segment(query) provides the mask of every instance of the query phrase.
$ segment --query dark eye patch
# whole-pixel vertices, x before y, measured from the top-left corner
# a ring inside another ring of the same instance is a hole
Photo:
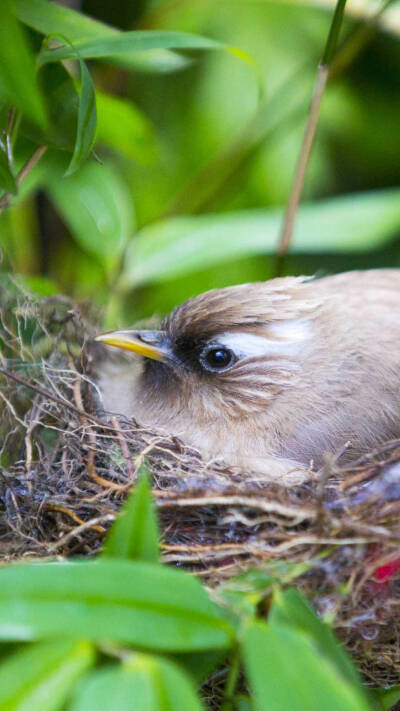
[[[189,339],[191,338],[180,338],[175,341],[173,350],[175,355],[180,362],[190,369],[196,371],[202,370],[199,361],[200,354],[206,344],[205,340]]]
[[[230,368],[236,360],[236,357],[232,350],[221,344],[209,342],[209,338],[194,340],[186,338],[181,338],[176,341],[174,345],[174,353],[180,362],[192,371],[205,374],[222,372]]]

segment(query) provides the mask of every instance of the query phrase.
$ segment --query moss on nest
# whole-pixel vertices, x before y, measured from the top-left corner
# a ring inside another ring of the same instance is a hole
[[[64,297],[37,299],[13,281],[0,282],[0,395],[1,477],[0,556],[3,561],[42,556],[92,555],[100,548],[104,535],[136,477],[139,466],[146,456],[153,479],[153,489],[161,523],[164,560],[191,570],[213,587],[248,568],[272,566],[277,560],[300,565],[296,582],[319,612],[332,618],[334,629],[355,659],[367,682],[378,686],[398,683],[400,672],[400,621],[398,613],[400,586],[399,546],[400,534],[400,441],[394,441],[345,468],[328,459],[320,480],[287,489],[250,473],[203,460],[199,453],[172,436],[141,427],[139,423],[99,411],[94,375],[101,350],[89,340],[96,327],[96,319],[87,306],[79,309]]]

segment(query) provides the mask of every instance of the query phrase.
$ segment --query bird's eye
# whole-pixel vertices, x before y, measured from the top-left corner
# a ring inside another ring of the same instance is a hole
[[[234,353],[230,349],[220,346],[209,346],[203,350],[200,357],[201,363],[204,368],[209,371],[222,371],[227,369],[234,363],[235,359]]]

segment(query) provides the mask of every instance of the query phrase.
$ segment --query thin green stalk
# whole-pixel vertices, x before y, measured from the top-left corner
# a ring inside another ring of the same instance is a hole
[[[333,17],[321,63],[328,66],[331,62],[335,54],[338,42],[339,35],[343,19],[346,2],[346,0],[338,0],[336,6]]]
[[[369,18],[365,22],[358,31],[351,36],[340,49],[330,63],[329,70],[328,82],[333,81],[345,71],[357,57],[367,45],[374,35],[378,28],[380,18],[383,14],[395,0],[386,0],[380,9]]]
[[[321,104],[329,73],[329,65],[335,54],[343,18],[346,0],[338,0],[336,6],[321,62],[318,67],[312,100],[295,170],[294,177],[281,231],[277,250],[279,258],[285,255],[290,245],[294,223],[304,184],[305,176],[309,161],[314,140],[319,117]],[[279,266],[282,271],[282,264],[280,260]]]
[[[240,671],[240,651],[238,646],[236,646],[233,652],[230,665],[227,676],[224,692],[224,696],[225,700],[221,707],[221,711],[233,711],[234,695],[237,684]]]
[[[47,150],[47,146],[38,146],[28,160],[22,167],[18,174],[17,179],[17,183],[19,187],[30,172],[31,172],[36,165]],[[12,193],[5,193],[0,199],[0,214],[4,208],[8,207],[13,197]]]
[[[278,255],[282,256],[287,252],[290,242],[298,206],[303,188],[305,176],[309,161],[318,122],[321,104],[328,76],[328,66],[324,64],[320,64],[318,68],[317,76],[307,122],[296,167],[295,173],[278,246]]]

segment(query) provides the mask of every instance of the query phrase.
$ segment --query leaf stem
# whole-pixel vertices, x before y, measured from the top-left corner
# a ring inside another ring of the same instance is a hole
[[[33,169],[47,150],[47,146],[39,146],[33,153],[26,163],[22,167],[18,174],[17,179],[17,183],[19,187],[27,176]],[[8,207],[13,197],[12,193],[5,193],[0,200],[0,214],[4,208]]]

